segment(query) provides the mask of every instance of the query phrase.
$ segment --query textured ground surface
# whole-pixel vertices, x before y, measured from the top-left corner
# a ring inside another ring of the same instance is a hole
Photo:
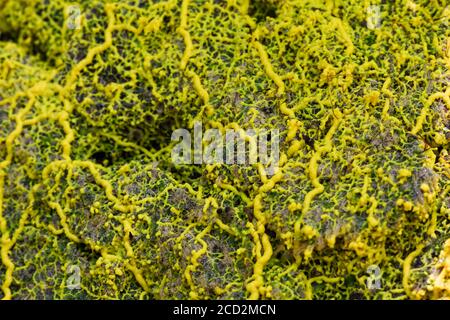
[[[71,2],[60,0],[0,0],[0,294],[0,298],[27,299],[378,299],[450,298],[450,133],[450,3],[446,0],[389,1],[237,0],[102,1],[80,0],[77,5],[82,15],[79,28],[69,28]],[[262,165],[174,165],[171,160],[171,132],[177,128],[189,128],[195,120],[201,120],[205,128],[279,129],[281,153],[280,168],[272,177]],[[381,24],[375,27],[367,24],[368,5],[378,5]],[[80,287],[72,288],[74,272],[79,271]]]

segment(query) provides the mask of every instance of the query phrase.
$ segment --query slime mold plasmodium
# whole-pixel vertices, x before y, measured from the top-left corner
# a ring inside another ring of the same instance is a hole
[[[0,0],[0,297],[4,299],[435,299],[450,298],[450,27],[450,3],[445,0],[358,1],[320,0],[209,0],[125,1]],[[178,128],[192,128],[194,121],[201,121],[205,129],[280,130],[280,159],[278,169],[271,175],[263,164],[173,164],[171,133]],[[379,25],[367,27],[368,13],[379,12]],[[77,28],[67,23],[73,6],[78,7]],[[79,270],[79,285],[73,288],[73,270]],[[372,287],[372,270],[378,270],[378,286]]]

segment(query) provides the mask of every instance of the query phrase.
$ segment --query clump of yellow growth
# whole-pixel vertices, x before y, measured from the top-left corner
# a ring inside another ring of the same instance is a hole
[[[367,26],[367,4],[359,1],[279,0],[193,1],[78,1],[82,16],[79,30],[67,27],[69,1],[55,0],[48,4],[43,1],[8,1],[0,5],[0,32],[5,35],[0,45],[0,280],[3,298],[152,299],[352,299],[395,299],[448,298],[450,191],[449,120],[450,108],[450,38],[448,9],[442,1],[399,1],[380,5],[381,25],[373,30]],[[255,157],[257,140],[245,130],[267,131],[279,128],[281,157],[273,173],[260,161],[253,165],[172,165],[170,132],[181,127],[190,128],[195,121],[202,121],[205,129],[235,129],[249,148],[248,157]],[[81,268],[81,288],[77,291],[66,288],[73,265]],[[373,265],[381,269],[381,288],[374,289],[367,286]]]
[[[434,283],[433,290],[434,298],[443,297],[449,297],[450,293],[450,240],[447,240],[444,246],[443,250],[440,255],[440,259],[438,264],[436,267],[440,270],[438,275],[433,279]]]

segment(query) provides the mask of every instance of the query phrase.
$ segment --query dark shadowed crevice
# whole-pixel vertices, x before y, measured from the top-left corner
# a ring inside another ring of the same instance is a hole
[[[278,17],[277,16],[278,2],[277,0],[253,0],[255,1],[251,1],[249,8],[249,15],[256,19],[257,23],[261,23],[265,21],[267,17],[274,18]]]

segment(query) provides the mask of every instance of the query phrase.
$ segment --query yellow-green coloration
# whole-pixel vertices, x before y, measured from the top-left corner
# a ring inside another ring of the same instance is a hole
[[[278,0],[206,0],[128,1],[0,0],[0,297],[4,299],[404,299],[450,298],[450,38],[449,3],[445,0],[360,1]],[[279,129],[281,151],[279,167],[271,176],[263,165],[174,165],[170,159],[172,130],[191,127],[195,119],[203,122],[204,129]],[[77,4],[81,13],[80,28],[69,29],[67,9]],[[378,4],[381,24],[374,29],[367,26],[368,7]],[[381,269],[380,288],[369,287],[371,266]],[[80,288],[68,287],[72,266],[80,268]]]

